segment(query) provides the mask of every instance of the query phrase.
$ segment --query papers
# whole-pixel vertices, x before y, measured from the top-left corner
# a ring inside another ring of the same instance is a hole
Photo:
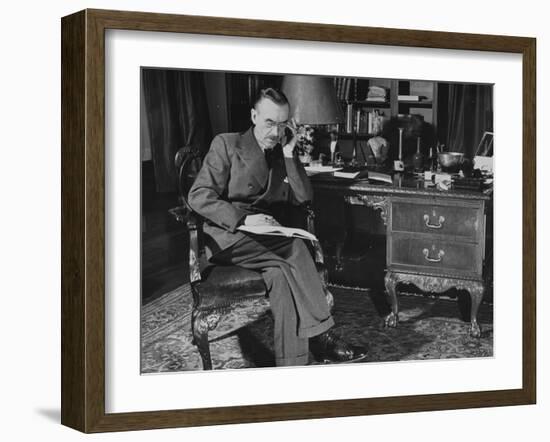
[[[257,226],[249,226],[243,225],[238,227],[238,230],[254,234],[261,235],[271,235],[289,237],[294,237],[313,241],[317,241],[316,236],[303,229],[278,226],[265,225]]]
[[[308,176],[314,175],[320,173],[324,173],[337,171],[343,169],[338,167],[317,165],[318,166],[309,166],[305,167],[306,172]]]
[[[339,171],[334,171],[334,176],[340,178],[354,179],[367,178],[369,174],[368,170],[361,168],[347,167]]]
[[[367,97],[365,98],[369,101],[385,102],[387,98],[387,95],[388,91],[385,87],[373,85],[368,88]]]
[[[367,178],[371,181],[376,181],[393,184],[393,180],[391,175],[384,173],[369,171],[363,167],[340,167],[316,165],[314,166],[309,166],[305,167],[307,175],[310,176],[321,173],[333,173],[334,177],[350,179],[363,179]]]
[[[491,173],[493,172],[493,157],[479,156],[475,156],[474,159],[474,169],[479,169],[479,170]]]

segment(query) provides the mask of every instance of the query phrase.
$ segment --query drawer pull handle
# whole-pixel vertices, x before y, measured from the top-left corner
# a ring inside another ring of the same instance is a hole
[[[425,248],[424,247],[423,252],[424,256],[427,261],[437,263],[437,262],[441,262],[443,257],[445,253],[443,250],[439,250],[438,255],[437,253],[437,258],[431,258],[429,255],[430,252],[429,249]]]
[[[423,218],[424,218],[425,223],[426,227],[434,229],[439,229],[443,227],[443,224],[445,220],[445,217],[441,215],[440,215],[438,220],[438,224],[431,224],[430,221],[430,217],[428,214],[424,214]]]

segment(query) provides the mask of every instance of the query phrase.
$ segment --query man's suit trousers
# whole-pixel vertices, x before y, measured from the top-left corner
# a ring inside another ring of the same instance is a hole
[[[274,343],[276,364],[279,366],[307,364],[309,352],[309,338],[325,332],[335,324],[329,310],[321,280],[310,252],[302,239],[250,234],[230,247],[213,256],[211,261],[223,264],[233,264],[261,272],[267,288],[274,320]]]

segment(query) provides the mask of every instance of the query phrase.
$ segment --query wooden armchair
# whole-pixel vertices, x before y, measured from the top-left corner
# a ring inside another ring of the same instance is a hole
[[[220,266],[206,262],[202,234],[202,218],[192,210],[187,201],[187,195],[202,164],[202,159],[198,151],[187,146],[180,149],[175,156],[175,164],[178,174],[178,181],[180,205],[170,210],[175,219],[184,225],[189,235],[189,275],[193,298],[191,322],[193,342],[197,347],[201,357],[204,370],[212,370],[212,364],[209,342],[209,332],[215,330],[218,325],[232,309],[256,302],[261,298],[265,299],[268,293],[260,273],[237,266]],[[318,270],[323,282],[329,306],[332,310],[333,297],[326,287],[327,281],[327,271],[324,265],[322,251],[318,242],[312,242],[311,247]],[[309,205],[304,207],[307,218],[307,230],[314,233],[313,212]]]

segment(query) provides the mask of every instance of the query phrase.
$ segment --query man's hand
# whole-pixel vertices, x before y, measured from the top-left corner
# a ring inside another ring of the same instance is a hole
[[[272,216],[264,214],[258,214],[254,215],[247,215],[244,221],[244,225],[255,226],[262,225],[266,225],[281,226]]]
[[[286,143],[283,147],[283,155],[289,158],[293,157],[293,153],[297,140],[297,126],[294,119],[291,119],[286,126],[292,134],[292,136]]]

